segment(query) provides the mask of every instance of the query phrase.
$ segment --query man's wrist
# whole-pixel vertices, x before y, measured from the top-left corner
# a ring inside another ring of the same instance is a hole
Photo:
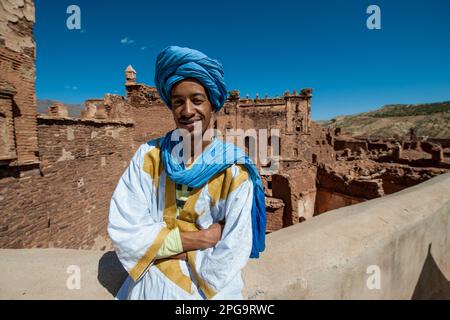
[[[220,239],[222,230],[219,224],[214,224],[206,229],[198,230],[200,231],[181,232],[181,239],[184,252],[185,251],[201,250],[210,248],[215,246]]]
[[[208,232],[205,232],[208,230],[198,230],[200,231],[195,231],[181,232],[181,237],[183,249],[185,252],[190,251],[196,250],[200,250],[208,248],[208,244],[210,243],[209,238]]]
[[[215,244],[212,240],[211,234],[211,230],[209,229],[203,229],[199,231],[199,237],[202,241],[201,242],[203,245],[204,246],[200,249],[206,249],[214,246]]]

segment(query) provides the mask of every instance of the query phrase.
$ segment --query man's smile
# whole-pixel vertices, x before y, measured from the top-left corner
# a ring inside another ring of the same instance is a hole
[[[188,131],[192,131],[194,130],[196,126],[200,126],[200,129],[202,124],[202,119],[197,117],[193,118],[191,118],[189,119],[183,118],[179,120],[179,122],[180,126],[188,130]]]
[[[193,118],[189,119],[180,119],[179,122],[181,124],[187,125],[190,124],[195,124],[193,123],[203,120],[200,118]]]

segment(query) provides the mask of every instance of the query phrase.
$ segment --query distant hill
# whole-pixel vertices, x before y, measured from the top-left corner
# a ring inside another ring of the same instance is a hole
[[[408,134],[410,128],[415,128],[417,136],[427,136],[431,138],[450,138],[450,101],[445,102],[424,104],[396,104],[388,105],[376,110],[353,115],[344,116],[340,116],[330,120],[316,122],[323,127],[340,128],[353,136],[366,135],[385,137],[391,137],[395,134],[402,136]]]
[[[38,99],[37,102],[37,112],[43,114],[47,114],[48,107],[57,102],[62,103],[62,102],[54,100],[48,99]],[[67,106],[68,106],[69,116],[72,117],[80,117],[81,113],[81,110],[84,110],[84,104],[71,104],[63,103]]]

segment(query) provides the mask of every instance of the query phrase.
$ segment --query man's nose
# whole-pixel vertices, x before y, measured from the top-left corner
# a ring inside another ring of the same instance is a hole
[[[182,112],[181,114],[185,117],[191,117],[195,115],[195,110],[194,105],[190,99],[187,99],[183,107]]]

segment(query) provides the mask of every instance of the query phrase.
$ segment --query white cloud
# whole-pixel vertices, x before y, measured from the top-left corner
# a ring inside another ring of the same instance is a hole
[[[123,44],[133,44],[134,42],[134,40],[130,39],[127,37],[124,38],[120,40],[122,41],[119,41]]]

